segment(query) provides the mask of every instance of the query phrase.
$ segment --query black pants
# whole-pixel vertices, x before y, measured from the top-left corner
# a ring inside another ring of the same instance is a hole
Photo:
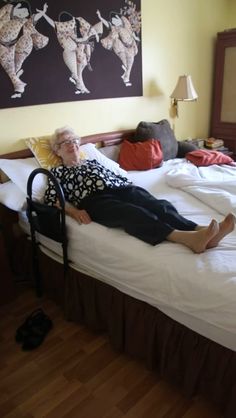
[[[138,238],[150,244],[155,245],[165,240],[168,235],[175,229],[189,231],[195,229],[196,224],[180,215],[173,205],[166,200],[161,200],[157,199],[144,189],[140,187],[132,185],[124,188],[114,189],[108,189],[90,196],[83,200],[80,204],[79,209],[85,209],[88,213],[93,221],[109,227],[121,227],[129,234]]]

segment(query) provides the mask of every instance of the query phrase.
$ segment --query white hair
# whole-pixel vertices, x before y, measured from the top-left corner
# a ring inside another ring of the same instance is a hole
[[[72,135],[72,136],[80,141],[80,138],[70,126],[66,126],[56,129],[50,140],[50,145],[54,152],[57,152],[58,148],[59,148],[58,141],[67,135]]]

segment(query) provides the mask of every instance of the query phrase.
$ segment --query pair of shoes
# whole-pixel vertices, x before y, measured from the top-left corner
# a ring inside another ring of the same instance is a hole
[[[22,348],[24,350],[31,350],[36,348],[41,345],[45,337],[52,327],[53,325],[51,320],[44,312],[41,308],[39,308],[31,313],[26,319],[22,325],[17,329],[15,337],[16,342],[23,343]]]

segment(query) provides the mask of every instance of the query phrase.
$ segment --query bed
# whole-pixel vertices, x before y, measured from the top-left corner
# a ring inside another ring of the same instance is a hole
[[[96,332],[107,332],[114,348],[140,359],[152,370],[157,370],[162,376],[181,387],[187,396],[202,394],[218,405],[225,417],[232,418],[236,416],[236,231],[229,234],[218,247],[197,255],[179,244],[165,242],[158,246],[153,247],[138,240],[117,229],[110,229],[97,224],[79,225],[72,219],[67,218],[67,228],[69,240],[68,251],[71,266],[64,280],[60,245],[40,235],[40,266],[44,290],[61,305],[68,320],[82,322]],[[158,197],[170,200],[183,215],[201,224],[207,224],[212,217],[220,221],[225,213],[235,211],[236,205],[236,167],[215,166],[198,169],[184,159],[175,158],[166,161],[157,169],[128,172],[128,177],[136,184],[145,188]],[[12,267],[19,276],[29,275],[30,256],[29,227],[24,210],[17,212],[1,204],[1,218],[4,224],[6,242]],[[133,138],[134,130],[89,135],[83,138],[83,143],[97,143],[108,152],[125,139]],[[5,160],[18,160],[33,158],[29,148],[21,151],[1,156]]]

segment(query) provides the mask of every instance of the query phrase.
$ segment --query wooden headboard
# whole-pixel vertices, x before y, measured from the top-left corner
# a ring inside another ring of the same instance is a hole
[[[100,143],[101,146],[109,146],[119,144],[125,139],[131,139],[134,135],[135,131],[134,129],[132,130],[124,130],[108,132],[90,135],[81,137],[81,142],[82,144],[89,143]],[[1,155],[0,154],[0,158],[12,159],[27,158],[34,156],[29,148]]]

